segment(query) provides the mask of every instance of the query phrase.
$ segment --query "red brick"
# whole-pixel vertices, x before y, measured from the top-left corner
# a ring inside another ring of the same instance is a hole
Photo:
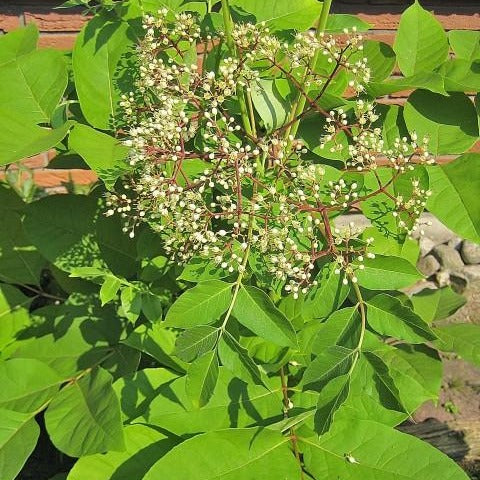
[[[50,47],[65,50],[71,49],[73,46],[76,38],[76,34],[68,33],[63,34],[57,33],[59,34],[41,34],[39,40],[39,47]]]
[[[388,44],[392,46],[394,42],[395,38],[395,32],[391,32],[382,30],[383,31],[373,31],[367,34],[365,34],[365,38],[368,39],[383,42]]]
[[[67,11],[59,13],[59,11],[52,11],[45,8],[43,9],[32,9],[34,8],[24,11],[25,23],[36,23],[40,31],[45,32],[78,32],[88,20],[89,18],[78,13],[67,13]]]
[[[81,185],[87,185],[95,182],[97,178],[94,172],[87,170],[55,170],[43,169],[34,171],[34,180],[35,184],[41,187],[56,187],[66,183],[73,183]]]
[[[29,168],[34,169],[43,168],[47,166],[48,162],[47,156],[44,152],[40,154],[36,155],[27,159],[22,162],[23,165]]]
[[[8,32],[20,26],[20,15],[12,9],[6,9],[0,6],[0,30],[4,32]]]
[[[474,2],[465,3],[461,2],[446,2],[441,4],[427,5],[424,1],[424,7],[433,12],[446,29],[469,29],[476,30],[480,29],[480,2]],[[369,5],[364,2],[361,4],[336,4],[333,10],[337,13],[345,13],[356,14],[365,21],[373,25],[373,29],[394,30],[398,27],[401,14],[407,7],[407,5]]]

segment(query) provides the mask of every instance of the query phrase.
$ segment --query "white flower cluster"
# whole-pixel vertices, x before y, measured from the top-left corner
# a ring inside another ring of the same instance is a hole
[[[146,16],[144,20],[145,37],[138,46],[138,70],[135,90],[122,97],[126,138],[123,143],[130,147],[131,174],[124,179],[120,191],[107,194],[107,215],[119,214],[124,219],[124,231],[133,236],[138,225],[144,222],[161,235],[166,253],[183,265],[194,257],[202,257],[230,273],[246,271],[253,253],[272,277],[286,284],[285,289],[296,297],[314,283],[315,261],[324,255],[333,255],[340,269],[344,269],[352,280],[371,242],[360,240],[360,231],[354,225],[345,230],[331,229],[329,217],[331,211],[347,209],[362,199],[357,182],[326,182],[324,169],[303,159],[307,151],[301,140],[288,136],[281,127],[269,133],[253,134],[245,130],[239,116],[237,98],[241,85],[248,93],[262,73],[274,70],[297,86],[317,49],[335,66],[334,70],[345,69],[350,76],[353,87],[360,91],[369,79],[369,71],[364,59],[351,63],[350,55],[361,50],[361,36],[355,33],[341,45],[330,35],[313,36],[309,33],[297,35],[293,43],[285,43],[272,35],[264,25],[240,24],[235,26],[232,36],[236,57],[221,57],[223,38],[206,38],[217,50],[217,67],[214,72],[197,65],[197,45],[204,40],[195,18],[187,13],[178,14],[173,22],[165,9],[156,16]],[[370,127],[378,119],[371,105],[358,100],[355,110],[357,122],[349,125],[349,110],[333,110],[327,117],[327,141],[333,140],[340,128],[354,133],[348,165],[360,170],[374,169],[376,158],[380,153],[394,159],[401,172],[409,162],[403,140],[391,152],[382,145],[381,132]],[[413,189],[412,199],[396,198],[398,209],[412,217],[424,205],[416,201],[425,191]],[[324,85],[331,81],[314,72],[309,72],[310,80]],[[410,147],[419,151],[412,136]]]

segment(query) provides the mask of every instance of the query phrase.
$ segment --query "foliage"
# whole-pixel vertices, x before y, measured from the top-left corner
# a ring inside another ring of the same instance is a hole
[[[444,326],[436,324],[463,304],[461,297],[446,289],[408,296],[400,291],[422,278],[415,266],[419,248],[411,237],[422,233],[421,213],[426,208],[462,237],[480,242],[478,154],[467,152],[479,137],[477,108],[469,96],[479,86],[480,37],[474,32],[453,31],[447,36],[438,21],[416,1],[402,16],[394,47],[361,37],[369,25],[352,16],[329,14],[331,1],[251,1],[128,0],[124,2],[71,0],[64,6],[83,5],[95,14],[81,32],[71,55],[36,47],[38,33],[32,25],[0,37],[0,164],[7,165],[53,147],[62,166],[90,168],[100,180],[85,194],[21,196],[6,183],[0,186],[3,226],[0,236],[0,410],[0,477],[14,480],[39,439],[38,417],[42,416],[50,439],[59,451],[78,459],[66,479],[301,479],[466,479],[461,469],[433,447],[394,429],[426,401],[437,399],[441,383],[441,352],[453,352],[478,365],[479,329],[475,324]],[[361,210],[372,225],[338,227],[337,217]],[[405,107],[380,102],[385,94],[412,90]],[[449,164],[436,165],[435,155],[459,155]],[[397,64],[403,76],[390,78]]]

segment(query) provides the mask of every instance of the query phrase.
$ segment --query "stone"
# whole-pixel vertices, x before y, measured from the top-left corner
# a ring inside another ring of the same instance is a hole
[[[467,278],[469,282],[479,282],[480,280],[480,265],[467,265],[462,269],[461,273]]]
[[[462,239],[459,237],[454,237],[448,241],[447,244],[449,246],[459,251],[462,243]]]
[[[480,245],[474,243],[466,240],[462,244],[460,250],[462,258],[465,264],[469,265],[480,264]]]
[[[433,250],[433,253],[439,262],[444,270],[453,271],[461,270],[464,265],[461,257],[459,252],[453,248],[447,245],[444,244],[436,246]]]
[[[412,235],[417,238],[418,238],[420,230],[424,231],[424,236],[428,238],[437,245],[441,244],[446,243],[456,237],[455,233],[453,232],[444,225],[435,217],[431,213],[426,213],[421,216],[421,227]],[[431,225],[426,224],[431,222]]]
[[[438,272],[437,272],[435,277],[436,281],[436,282],[440,288],[448,286],[450,283],[450,275],[448,271],[443,270]]]
[[[436,245],[431,239],[425,236],[421,236],[419,241],[420,253],[422,257],[427,255]]]
[[[435,256],[429,254],[419,259],[417,263],[417,267],[420,272],[427,277],[429,277],[436,273],[441,267],[440,263]]]
[[[417,294],[425,289],[434,290],[438,289],[438,287],[436,283],[432,281],[425,280],[421,280],[413,285],[402,290],[406,295],[411,296]]]
[[[469,281],[467,277],[463,273],[459,272],[455,272],[450,274],[450,283],[451,287],[456,293],[461,294],[465,291],[468,285]]]

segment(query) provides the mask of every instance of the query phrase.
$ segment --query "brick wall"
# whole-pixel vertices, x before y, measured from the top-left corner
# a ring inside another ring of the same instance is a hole
[[[75,36],[86,20],[79,10],[65,9],[56,10],[53,8],[63,2],[56,0],[0,0],[0,33],[5,33],[34,21],[40,29],[40,45],[62,49],[69,49],[73,44]],[[333,9],[334,13],[347,13],[357,15],[374,26],[369,37],[392,44],[401,13],[413,1],[409,0],[333,0]],[[480,1],[472,0],[423,0],[422,5],[434,13],[447,30],[456,29],[480,30]],[[73,180],[77,183],[87,184],[92,181],[91,172],[78,170],[72,171],[48,169],[49,154],[45,153],[29,159],[25,164],[34,169],[34,177],[37,184],[49,189],[57,187],[62,184]],[[401,103],[403,99],[401,94],[388,100],[395,103]]]

